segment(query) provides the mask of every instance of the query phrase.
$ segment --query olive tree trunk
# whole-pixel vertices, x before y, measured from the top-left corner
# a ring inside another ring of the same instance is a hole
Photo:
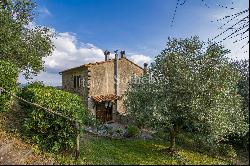
[[[170,127],[170,149],[169,147],[170,152],[175,152],[176,150],[176,137],[179,131],[179,125],[178,124],[174,124],[173,127]]]
[[[169,150],[172,152],[175,151],[176,145],[176,132],[172,129],[170,129],[170,146]]]

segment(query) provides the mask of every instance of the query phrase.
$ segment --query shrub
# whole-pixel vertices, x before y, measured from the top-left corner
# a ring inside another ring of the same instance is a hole
[[[228,137],[228,141],[226,141],[226,143],[232,145],[235,149],[240,150],[240,149],[242,150],[249,151],[249,132],[244,136],[240,136],[236,134],[229,135]]]
[[[194,150],[201,153],[206,153],[210,155],[218,156],[218,155],[232,158],[237,156],[236,152],[232,145],[229,144],[225,142],[220,142],[216,144],[209,142],[209,138],[206,143],[205,141],[204,143],[204,138],[201,137],[206,137],[200,133],[188,132],[182,132],[182,133],[178,135],[177,144],[180,146],[185,148]]]
[[[165,129],[161,129],[157,131],[153,134],[153,138],[154,137],[157,139],[165,140],[169,140],[169,133],[164,130]]]
[[[232,145],[226,144],[221,144],[218,146],[218,150],[220,154],[228,157],[236,157],[237,155],[236,151],[235,150]]]
[[[128,126],[127,130],[128,132],[128,137],[134,137],[138,135],[139,133],[139,128],[135,126]]]
[[[7,62],[0,60],[0,87],[4,88],[5,90],[9,92],[14,93],[16,92],[17,87],[16,83],[18,75],[18,70],[16,66],[8,62]],[[4,93],[0,95],[0,112],[9,109],[13,101],[11,96],[5,93]]]
[[[114,131],[118,134],[122,134],[123,132],[124,131],[120,128],[119,128]]]
[[[65,149],[73,148],[75,144],[76,136],[76,131],[74,125],[74,123],[62,117],[55,115],[49,113],[37,107],[21,102],[20,104],[27,113],[27,117],[24,123],[24,131],[27,136],[32,138],[32,140],[43,148],[52,151],[59,151]],[[50,109],[73,119],[84,121],[86,115],[86,111],[82,100],[79,96],[50,87],[46,87],[39,83],[35,83],[29,85],[22,90],[20,94],[21,97],[31,102],[36,103],[42,106]]]

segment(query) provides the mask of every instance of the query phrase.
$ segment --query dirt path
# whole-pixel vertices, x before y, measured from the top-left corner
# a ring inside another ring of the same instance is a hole
[[[38,165],[44,164],[42,165],[50,164],[50,165],[54,163],[52,159],[47,157],[44,155],[36,153],[35,152],[32,147],[32,146],[28,144],[23,142],[22,140],[17,138],[10,134],[5,132],[0,129],[0,165],[10,165],[29,164],[40,164]]]
[[[52,164],[54,163],[52,158],[47,156],[34,148],[31,144],[27,143],[23,140],[21,138],[19,135],[21,132],[20,128],[22,120],[24,119],[24,115],[23,114],[18,107],[13,107],[15,108],[7,112],[0,112],[0,165],[15,165],[24,164],[41,165]]]

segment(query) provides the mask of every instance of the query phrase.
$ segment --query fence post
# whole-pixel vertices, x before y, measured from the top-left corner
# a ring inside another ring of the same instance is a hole
[[[79,124],[80,123],[76,122],[76,160],[79,159],[80,153],[80,131]]]

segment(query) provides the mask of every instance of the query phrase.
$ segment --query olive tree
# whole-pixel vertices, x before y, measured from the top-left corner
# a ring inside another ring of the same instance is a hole
[[[241,97],[237,93],[237,83],[240,77],[239,73],[233,66],[225,56],[229,51],[219,45],[211,43],[205,46],[197,37],[192,37],[185,39],[169,39],[166,48],[155,58],[155,62],[151,64],[150,70],[148,74],[143,76],[140,81],[131,81],[127,91],[125,104],[129,115],[140,121],[146,125],[155,127],[157,129],[166,129],[170,134],[171,145],[170,150],[175,150],[175,140],[177,135],[186,124],[191,124],[195,132],[202,132],[204,137],[211,142],[218,142],[224,139],[231,133],[237,133],[242,134],[248,129],[243,120],[243,114],[239,110],[241,107]]]
[[[244,115],[245,121],[249,126],[249,60],[245,60],[236,60],[231,63],[237,68],[237,69],[240,73],[240,78],[237,85],[238,89],[238,94],[241,95],[242,99],[241,111]],[[248,147],[249,141],[249,131],[245,134],[247,135],[240,136],[236,134],[230,135],[229,138],[229,142],[235,146],[239,147],[244,148],[247,150],[249,146]]]
[[[246,121],[249,123],[249,60],[237,60],[233,62],[233,65],[237,68],[240,73],[240,79],[238,83],[239,94],[241,95],[243,99],[242,102],[242,111],[244,111]]]
[[[30,74],[36,74],[43,69],[43,57],[50,56],[53,50],[53,45],[50,38],[54,35],[47,27],[37,26],[30,26],[33,22],[36,12],[35,14],[34,10],[36,6],[32,0],[1,0],[0,3],[0,60],[8,61],[16,65],[20,72],[24,72],[26,76],[30,76]]]

